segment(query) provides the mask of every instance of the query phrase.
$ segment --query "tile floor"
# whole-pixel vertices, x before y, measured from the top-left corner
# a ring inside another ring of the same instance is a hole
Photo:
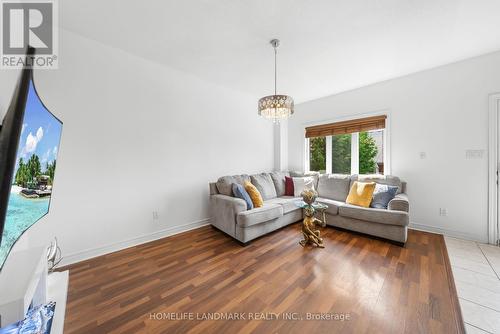
[[[500,247],[473,242],[449,237],[444,237],[448,251],[463,317],[467,333],[500,333]]]

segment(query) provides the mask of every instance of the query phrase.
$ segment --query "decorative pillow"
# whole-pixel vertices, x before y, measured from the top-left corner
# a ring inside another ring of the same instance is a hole
[[[289,173],[291,177],[313,177],[314,181],[314,187],[316,190],[318,186],[318,182],[320,174],[318,171],[300,172],[302,171],[290,171]]]
[[[358,206],[365,207],[369,207],[372,200],[373,195],[375,188],[376,183],[374,182],[365,183],[363,182],[355,181],[352,186],[346,200],[346,203]]]
[[[294,187],[293,178],[291,177],[285,176],[285,196],[294,196]]]
[[[303,190],[308,189],[314,189],[314,178],[312,177],[293,177],[294,196],[296,197],[300,197]]]
[[[370,207],[374,208],[383,209],[387,209],[389,203],[395,196],[398,190],[398,186],[393,186],[381,184],[377,183],[374,191],[372,201]]]
[[[263,200],[261,195],[257,188],[251,183],[251,182],[247,181],[243,184],[245,189],[249,195],[253,204],[254,208],[262,207],[263,205]]]
[[[243,199],[246,202],[247,206],[247,210],[249,210],[253,209],[253,204],[252,200],[247,192],[243,186],[239,184],[233,182],[232,187],[232,191],[235,197]]]

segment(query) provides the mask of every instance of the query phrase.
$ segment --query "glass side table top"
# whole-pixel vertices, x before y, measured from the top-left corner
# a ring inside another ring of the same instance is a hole
[[[328,208],[328,206],[324,204],[318,202],[314,202],[311,206],[316,210],[324,210]],[[305,208],[305,207],[309,206],[307,203],[302,200],[295,202],[295,205],[301,208]]]

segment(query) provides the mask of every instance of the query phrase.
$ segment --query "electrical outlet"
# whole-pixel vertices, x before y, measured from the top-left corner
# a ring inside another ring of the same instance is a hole
[[[439,215],[444,217],[447,216],[447,209],[445,208],[439,208]]]
[[[159,219],[159,216],[158,211],[153,211],[153,220],[155,220],[155,221]]]
[[[419,155],[420,159],[426,159],[427,155],[426,157],[426,152],[419,152]]]

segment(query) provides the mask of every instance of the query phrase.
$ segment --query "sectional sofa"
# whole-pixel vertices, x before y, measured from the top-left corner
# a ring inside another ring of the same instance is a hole
[[[405,243],[407,239],[407,227],[409,223],[409,201],[406,192],[406,183],[395,176],[371,175],[351,175],[286,172],[274,172],[249,175],[222,176],[217,182],[209,183],[210,193],[211,224],[218,229],[245,244],[254,239],[285,226],[303,220],[303,211],[294,204],[301,197],[285,196],[285,176],[297,177],[312,176],[318,195],[317,201],[329,205],[326,211],[327,225],[333,226],[379,237],[401,243]],[[374,182],[398,187],[397,196],[389,202],[388,209],[365,208],[345,203],[352,183],[357,180],[364,182]],[[264,200],[264,206],[248,210],[244,200],[234,197],[232,193],[232,183],[242,184],[247,180],[257,187]]]

